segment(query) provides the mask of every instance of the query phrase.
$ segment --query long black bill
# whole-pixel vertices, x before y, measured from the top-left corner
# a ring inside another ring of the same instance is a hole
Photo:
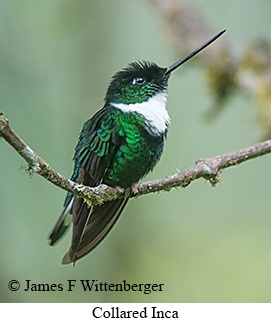
[[[181,65],[190,59],[208,46],[221,36],[222,34],[226,32],[226,28],[225,30],[223,30],[211,38],[202,45],[189,54],[185,57],[181,59],[167,68],[164,74],[165,75],[169,74]]]

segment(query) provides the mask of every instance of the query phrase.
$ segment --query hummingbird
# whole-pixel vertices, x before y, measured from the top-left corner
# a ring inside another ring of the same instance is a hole
[[[162,154],[170,119],[166,106],[168,81],[172,72],[212,43],[227,30],[223,30],[185,57],[166,68],[160,67],[155,63],[146,61],[130,63],[127,67],[115,74],[112,78],[106,93],[104,106],[91,118],[85,122],[77,143],[74,156],[74,170],[70,180],[92,187],[104,184],[122,189],[131,188],[135,195],[137,191],[136,185],[140,179],[152,171]],[[68,251],[62,259],[62,264],[74,263],[85,256],[100,244],[110,231],[118,219],[127,203],[129,198],[123,198],[106,202],[98,206],[90,206],[81,198],[74,196],[68,192],[64,204],[64,209],[49,237],[49,245],[54,245],[65,232],[69,225],[73,221],[72,243]]]

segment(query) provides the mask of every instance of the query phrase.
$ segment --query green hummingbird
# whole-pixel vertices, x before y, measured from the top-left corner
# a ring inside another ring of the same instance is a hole
[[[166,106],[167,96],[166,92],[170,75],[173,71],[213,42],[226,31],[223,30],[191,53],[167,68],[160,67],[154,63],[144,61],[131,63],[124,69],[116,73],[112,78],[106,93],[104,106],[90,119],[84,123],[74,154],[74,170],[71,180],[92,187],[96,186],[102,183],[111,186],[125,189],[131,187],[133,192],[136,193],[136,183],[154,168],[161,156],[170,120]],[[90,207],[83,199],[67,193],[64,205],[64,210],[49,237],[50,245],[54,245],[64,233],[72,220],[73,226],[72,242],[69,250],[63,258],[62,264],[74,263],[89,253],[100,244],[110,231],[118,219],[129,199],[124,198],[106,202],[102,205]]]

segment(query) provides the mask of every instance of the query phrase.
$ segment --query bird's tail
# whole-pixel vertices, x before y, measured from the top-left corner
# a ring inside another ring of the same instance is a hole
[[[62,237],[72,222],[72,218],[71,211],[74,198],[71,198],[71,200],[67,206],[65,208],[59,218],[52,231],[49,236],[49,244],[52,246]]]
[[[120,199],[106,202],[100,206],[90,207],[81,199],[75,198],[72,209],[73,217],[73,235],[71,247],[63,258],[62,263],[63,264],[75,263],[76,261],[92,251],[96,247],[100,244],[110,231],[116,222],[124,208],[129,198]]]

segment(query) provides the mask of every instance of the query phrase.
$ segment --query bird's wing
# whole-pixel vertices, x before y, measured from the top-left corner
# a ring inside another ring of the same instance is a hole
[[[75,149],[74,161],[75,163],[74,172],[71,179],[83,184],[93,187],[102,183],[108,168],[117,151],[124,139],[117,134],[114,127],[115,123],[113,110],[109,107],[104,107],[85,123],[81,132],[78,143]],[[54,243],[59,238],[59,234],[63,228],[59,223],[65,224],[64,218],[70,211],[73,216],[73,230],[72,243],[70,249],[64,257],[62,263],[65,264],[73,262],[81,258],[94,249],[107,235],[117,220],[128,200],[129,199],[122,199],[106,202],[99,206],[91,207],[81,198],[74,197],[68,193],[65,203],[66,211],[64,210],[56,228],[50,236],[50,240]]]
[[[100,110],[90,119],[86,121],[80,134],[78,142],[75,149],[74,160],[74,171],[71,180],[93,187],[99,185],[102,181],[107,168],[118,144],[118,137],[114,134],[112,139],[114,127],[114,116],[112,113],[112,108],[106,106]],[[78,205],[82,204],[83,200],[75,197],[70,193],[68,193],[64,204],[64,209],[61,215],[49,236],[50,245],[54,245],[64,234],[71,223],[71,213],[78,213],[78,217],[82,213],[87,212],[82,209],[78,211]],[[77,224],[80,228],[80,223]]]
[[[114,130],[114,116],[108,112],[100,111],[92,121],[85,125],[79,139],[75,154],[75,164],[80,165],[77,181],[86,185],[95,186],[102,183],[108,167],[122,142],[122,138],[118,136]],[[107,235],[117,220],[127,202],[128,199],[122,199],[106,202],[100,206],[90,207],[80,198],[74,197],[74,201],[72,206],[73,222],[73,234],[71,247],[63,259],[63,264],[74,262],[93,250]]]

